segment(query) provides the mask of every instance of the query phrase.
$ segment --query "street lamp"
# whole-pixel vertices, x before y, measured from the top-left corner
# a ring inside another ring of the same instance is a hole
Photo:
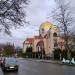
[[[38,46],[38,57],[40,60],[40,54],[39,56],[40,52],[40,46]]]

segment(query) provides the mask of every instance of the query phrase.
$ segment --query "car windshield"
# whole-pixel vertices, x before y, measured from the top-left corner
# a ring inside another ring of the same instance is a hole
[[[6,64],[12,64],[12,63],[16,64],[16,59],[12,58],[9,58],[5,59]]]

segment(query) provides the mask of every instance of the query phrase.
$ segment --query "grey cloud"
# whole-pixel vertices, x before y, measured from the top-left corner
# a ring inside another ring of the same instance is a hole
[[[39,27],[41,23],[48,20],[47,17],[48,13],[52,10],[52,7],[53,9],[55,5],[54,0],[30,0],[30,4],[29,5],[25,11],[27,11],[27,18],[26,16],[27,21],[30,21],[30,25],[25,25],[25,26],[15,30],[14,29],[10,30],[12,31],[12,37],[9,37],[5,35],[1,34],[0,38],[0,42],[5,42],[9,41],[10,42],[15,43],[15,45],[20,45],[21,47],[23,42],[27,37],[31,37],[35,35],[39,35],[38,34]]]

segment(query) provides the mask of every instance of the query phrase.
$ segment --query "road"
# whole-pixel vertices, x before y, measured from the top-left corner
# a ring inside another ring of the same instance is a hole
[[[75,75],[75,67],[73,66],[69,66],[54,64],[48,63],[36,62],[30,61],[23,59],[18,59],[19,69],[19,71],[17,72],[4,72],[6,73],[3,72],[4,75]],[[1,74],[0,73],[0,75],[1,75]]]

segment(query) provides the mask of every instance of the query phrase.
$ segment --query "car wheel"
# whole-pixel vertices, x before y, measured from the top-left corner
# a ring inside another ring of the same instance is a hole
[[[3,71],[6,71],[5,68],[2,68]]]
[[[16,70],[18,73],[18,68]]]

